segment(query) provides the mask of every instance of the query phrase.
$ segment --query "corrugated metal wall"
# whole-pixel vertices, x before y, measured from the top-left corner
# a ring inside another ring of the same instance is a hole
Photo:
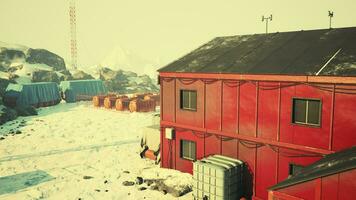
[[[167,141],[162,134],[161,140],[162,146],[162,167],[173,168],[185,172],[192,172],[192,162],[180,158],[180,139],[194,140],[197,144],[197,159],[213,154],[220,154],[240,159],[246,162],[252,173],[252,180],[255,184],[253,188],[255,196],[266,200],[268,196],[266,188],[288,177],[289,163],[293,163],[301,165],[307,165],[321,158],[319,157],[291,157],[287,155],[304,154],[306,153],[280,148],[279,153],[274,149],[267,146],[260,147],[234,138],[237,134],[246,136],[311,147],[323,150],[337,151],[355,144],[356,120],[354,116],[356,112],[356,94],[348,94],[350,91],[344,88],[356,90],[356,85],[312,84],[297,84],[293,82],[279,82],[219,80],[207,80],[197,79],[167,78],[161,77],[161,82],[162,109],[161,113],[162,125],[166,122],[187,128],[177,128],[176,139],[172,141]],[[296,125],[291,123],[293,97],[321,99],[322,104],[321,127],[315,127]],[[197,112],[180,110],[179,100],[180,89],[197,90]],[[211,134],[209,130],[216,131],[221,131],[232,138],[219,136],[218,134]],[[190,127],[194,127],[197,131],[191,131]]]

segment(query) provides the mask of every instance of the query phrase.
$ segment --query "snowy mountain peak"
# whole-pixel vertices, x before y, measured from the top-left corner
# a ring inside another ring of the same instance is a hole
[[[119,70],[119,69],[127,71],[130,71],[134,72],[138,74],[146,74],[152,77],[156,76],[156,71],[159,65],[160,64],[155,62],[148,59],[144,58],[137,54],[120,46],[115,46],[110,52],[104,59],[101,63],[101,66],[109,68],[115,70]]]

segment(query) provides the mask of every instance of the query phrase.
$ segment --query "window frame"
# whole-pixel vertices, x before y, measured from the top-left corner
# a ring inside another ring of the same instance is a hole
[[[296,164],[293,162],[289,163],[289,165],[288,172],[289,176],[293,176],[299,173],[301,173],[299,172],[305,168],[305,166],[297,164]]]
[[[198,97],[198,95],[197,90],[181,89],[180,92],[180,108],[181,110],[192,111],[196,112],[197,111],[198,101],[197,103]],[[184,92],[188,92],[189,96],[188,103],[189,101],[190,106],[188,107],[184,107],[184,103],[183,96],[184,96],[183,94]],[[191,94],[193,91],[196,95],[195,102],[195,108],[192,108],[191,105]]]
[[[294,125],[306,126],[311,127],[320,128],[322,123],[322,100],[317,98],[309,98],[293,97],[292,99],[292,103],[291,122]],[[303,100],[307,101],[306,110],[306,123],[300,122],[296,122],[294,118],[295,109],[294,104],[295,100]],[[319,101],[319,109],[318,113],[319,117],[318,119],[319,123],[318,124],[308,123],[308,107],[309,101]]]
[[[182,139],[180,141],[180,158],[183,159],[191,161],[195,161],[197,157],[197,143],[195,141]],[[189,157],[185,156],[183,152],[184,152],[183,148],[183,144],[184,142],[188,142],[189,144],[189,153],[191,157]],[[192,144],[194,144],[195,148],[194,154],[193,155],[192,149]],[[195,157],[193,159],[192,156],[193,156]]]

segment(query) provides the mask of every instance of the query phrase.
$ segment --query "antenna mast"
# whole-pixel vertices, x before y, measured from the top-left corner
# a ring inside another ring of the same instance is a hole
[[[328,11],[328,15],[330,19],[329,20],[329,29],[333,28],[331,26],[332,19],[334,15],[334,12],[332,11]]]
[[[70,18],[70,33],[71,41],[70,39],[71,55],[71,65],[72,69],[77,69],[77,49],[76,30],[76,15],[75,0],[70,0],[69,12]]]
[[[266,17],[262,16],[262,22],[265,21],[266,21],[266,35],[268,32],[268,22],[271,21],[272,21],[272,14],[268,17]]]

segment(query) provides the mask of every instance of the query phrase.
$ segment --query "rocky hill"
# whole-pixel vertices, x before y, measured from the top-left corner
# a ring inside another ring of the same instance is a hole
[[[63,58],[45,49],[34,49],[19,45],[8,44],[0,41],[0,125],[19,116],[24,116],[36,114],[36,110],[32,107],[16,108],[9,108],[2,105],[2,97],[9,83],[16,83],[47,82],[54,82],[58,83],[64,80],[76,80],[100,78],[104,82],[108,89],[107,91],[122,94],[139,93],[152,92],[158,92],[159,89],[154,80],[147,75],[139,75],[136,73],[119,69],[117,65],[115,69],[103,67],[93,67],[88,71],[89,68],[84,68],[80,70],[71,70],[67,69]]]
[[[58,82],[65,80],[75,80],[101,78],[104,81],[110,92],[123,93],[152,92],[158,92],[158,87],[155,81],[147,75],[139,75],[136,73],[122,70],[117,66],[113,69],[102,67],[93,67],[89,73],[85,68],[78,70],[68,70],[63,58],[45,49],[34,49],[19,45],[8,44],[0,41],[0,96],[4,91],[8,83],[52,82]]]

